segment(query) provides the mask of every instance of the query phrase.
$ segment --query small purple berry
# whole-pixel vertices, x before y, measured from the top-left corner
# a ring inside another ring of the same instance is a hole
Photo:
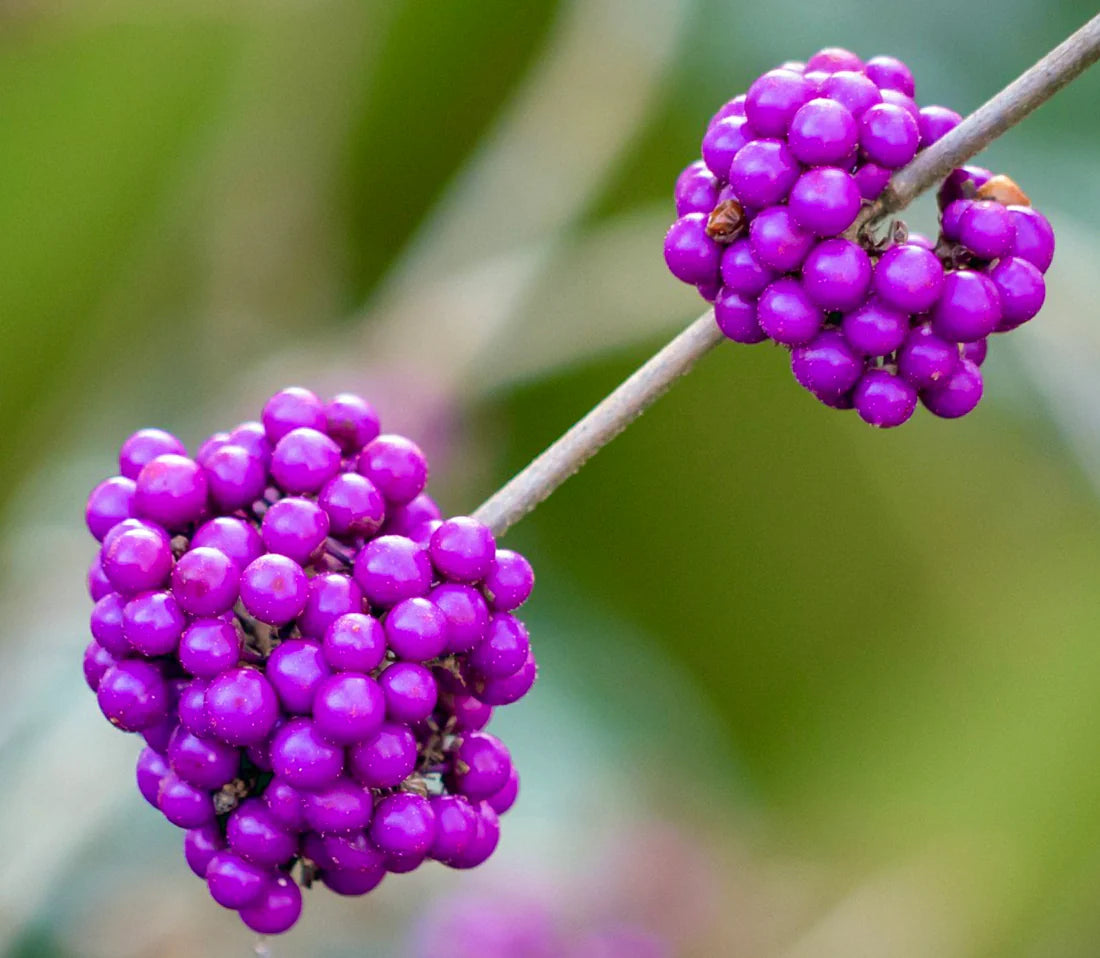
[[[930,412],[941,418],[957,418],[966,415],[976,407],[982,397],[983,383],[981,374],[977,366],[969,360],[963,359],[959,363],[954,373],[938,385],[921,391],[921,401]]]
[[[332,398],[325,406],[325,431],[338,444],[345,455],[353,455],[380,433],[379,417],[371,404],[359,396],[349,393],[341,393]]]
[[[273,452],[270,467],[272,477],[282,490],[291,495],[311,494],[317,492],[341,470],[341,452],[337,443],[319,430],[308,428],[297,428],[284,435],[277,443]]]
[[[884,369],[873,369],[865,373],[856,386],[853,395],[855,407],[861,418],[870,425],[880,428],[891,428],[901,425],[910,418],[915,408],[917,397],[917,390],[907,382]]]
[[[361,784],[369,788],[393,788],[405,780],[415,767],[418,755],[416,740],[408,726],[402,723],[387,722],[370,738],[351,746],[348,757],[349,771]]]
[[[821,329],[825,319],[823,311],[815,305],[799,281],[790,277],[784,277],[771,284],[760,297],[757,309],[757,319],[762,330],[774,341],[790,346],[802,345],[811,341]]]
[[[402,436],[383,434],[372,440],[362,451],[357,462],[357,472],[371,481],[388,503],[399,505],[408,503],[423,491],[428,479],[428,461],[422,450],[412,441]]]
[[[959,270],[949,273],[945,278],[942,294],[933,311],[931,325],[934,332],[943,339],[956,342],[969,342],[984,338],[996,329],[1001,319],[1001,306],[996,284],[985,274],[967,270]]]
[[[273,395],[265,405],[261,417],[267,440],[273,445],[294,429],[307,428],[324,431],[327,426],[327,419],[324,405],[314,393],[301,387],[289,387]],[[239,439],[231,434],[235,442]]]
[[[664,239],[664,255],[667,266],[675,277],[685,283],[697,284],[713,281],[718,274],[721,250],[717,243],[706,233],[708,215],[700,212],[683,215],[671,225]]]

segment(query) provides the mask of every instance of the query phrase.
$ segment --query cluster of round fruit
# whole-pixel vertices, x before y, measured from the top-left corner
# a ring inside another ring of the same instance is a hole
[[[961,123],[960,114],[940,106],[917,107],[910,69],[894,57],[878,56],[865,62],[849,51],[833,48],[767,72],[714,115],[702,140],[702,159],[685,168],[674,189],[678,219],[666,234],[664,251],[669,270],[713,303],[717,323],[726,338],[745,344],[771,340],[790,348],[794,378],[822,402],[837,409],[853,408],[871,425],[890,428],[909,420],[919,399],[936,416],[955,418],[971,412],[982,396],[981,366],[989,334],[1012,330],[1036,315],[1045,298],[1044,273],[1053,258],[1054,238],[1049,224],[1012,180],[972,165],[954,170],[940,188],[941,234],[935,243],[895,223],[885,239],[876,239],[858,224],[861,210],[880,196],[893,173]]]
[[[87,501],[86,524],[101,546],[87,582],[95,604],[83,670],[104,714],[116,727],[145,737],[136,772],[140,792],[174,824],[185,829],[184,856],[218,903],[238,911],[250,929],[279,934],[297,921],[302,905],[299,888],[317,879],[339,894],[364,895],[389,872],[408,872],[429,858],[457,868],[473,868],[491,855],[499,838],[498,816],[514,803],[519,784],[508,750],[484,729],[495,707],[516,701],[531,688],[537,673],[526,629],[514,614],[534,585],[531,567],[519,553],[498,548],[489,529],[467,516],[445,520],[425,489],[428,467],[422,451],[405,437],[383,434],[371,405],[347,393],[324,403],[308,390],[289,387],[268,400],[261,419],[209,438],[191,459],[178,439],[162,430],[142,429],[121,445],[118,475],[98,484]]]

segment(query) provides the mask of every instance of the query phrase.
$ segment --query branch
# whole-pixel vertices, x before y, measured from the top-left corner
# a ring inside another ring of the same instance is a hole
[[[710,309],[679,334],[473,513],[499,536],[538,505],[662,395],[706,353],[724,339],[715,322]],[[896,174],[878,201],[862,213],[854,229],[901,209],[1034,110],[1100,58],[1100,18],[1099,14]]]

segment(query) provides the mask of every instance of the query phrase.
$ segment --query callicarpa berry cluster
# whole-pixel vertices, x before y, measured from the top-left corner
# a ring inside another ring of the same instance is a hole
[[[960,114],[941,106],[917,107],[912,72],[899,60],[881,55],[864,62],[853,53],[835,48],[818,52],[805,63],[790,62],[757,78],[746,93],[726,103],[711,120],[702,141],[702,159],[685,168],[675,187],[677,219],[666,235],[664,251],[669,270],[713,304],[718,326],[727,338],[746,345],[770,339],[789,348],[795,380],[826,405],[841,409],[855,408],[865,421],[877,427],[896,427],[909,419],[919,401],[936,416],[955,419],[973,410],[983,394],[982,366],[989,334],[1013,330],[1039,313],[1045,297],[1044,274],[1054,255],[1052,227],[1010,179],[971,165],[954,170],[939,189],[940,234],[935,243],[895,222],[885,239],[876,240],[854,226],[862,208],[880,196],[893,173],[960,123]]]
[[[536,666],[524,625],[512,614],[531,594],[533,570],[519,553],[497,548],[491,530],[467,516],[445,520],[425,489],[429,464],[413,441],[380,432],[377,415],[365,400],[345,393],[325,404],[307,389],[288,388],[270,398],[259,421],[214,435],[190,459],[178,438],[154,428],[137,431],[120,447],[119,474],[99,484],[87,499],[86,524],[102,546],[89,571],[92,640],[84,655],[84,673],[110,723],[146,740],[137,764],[137,784],[144,797],[183,830],[185,859],[219,904],[237,910],[246,925],[260,933],[282,933],[296,922],[303,904],[299,887],[318,879],[339,895],[364,895],[390,872],[408,872],[430,858],[456,868],[472,868],[490,857],[499,839],[498,817],[515,801],[519,780],[504,744],[483,731],[495,707],[519,700],[535,682]]]

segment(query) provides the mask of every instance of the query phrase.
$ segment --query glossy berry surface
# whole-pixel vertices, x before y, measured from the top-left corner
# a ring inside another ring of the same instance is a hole
[[[211,435],[190,458],[182,441],[158,429],[141,429],[121,445],[118,473],[94,487],[84,514],[98,551],[86,579],[94,603],[82,659],[83,676],[108,721],[145,739],[133,776],[143,800],[182,830],[184,859],[219,904],[238,911],[244,924],[260,934],[279,934],[295,924],[304,905],[298,882],[345,895],[367,894],[389,873],[408,872],[431,860],[466,869],[487,859],[500,837],[496,815],[514,802],[516,775],[505,745],[483,731],[497,707],[528,693],[538,675],[529,635],[515,612],[531,595],[535,574],[522,554],[498,547],[491,530],[470,517],[445,518],[427,491],[428,460],[416,442],[384,431],[371,404],[347,392],[326,401],[307,389],[292,386],[271,396],[258,419]],[[715,200],[717,179],[701,162],[682,181],[679,202],[692,211]],[[746,236],[744,261],[727,269],[769,281],[777,277],[755,262]],[[708,278],[717,281],[721,263],[708,236],[704,246]],[[761,98],[759,107],[780,116],[784,93]],[[731,145],[725,128],[710,152]]]
[[[727,101],[710,120],[701,142],[701,158],[687,165],[673,191],[677,219],[666,234],[665,261],[673,275],[694,287],[713,310],[715,324],[726,339],[746,346],[771,340],[791,351],[790,367],[797,382],[829,408],[852,409],[873,426],[893,427],[909,419],[920,398],[927,410],[946,419],[972,412],[982,395],[980,377],[960,367],[960,356],[976,367],[985,357],[990,335],[1010,331],[1038,316],[1046,297],[1044,274],[1053,261],[1055,238],[1049,222],[1010,179],[972,163],[952,170],[938,188],[939,236],[925,238],[909,231],[902,221],[869,222],[864,210],[887,189],[892,175],[963,122],[959,113],[949,107],[918,103],[915,75],[898,57],[882,55],[865,60],[842,48],[827,48],[802,61],[787,61],[753,81],[746,92]],[[520,679],[479,676],[480,694],[506,701]],[[958,376],[954,389],[946,390],[945,381]]]

